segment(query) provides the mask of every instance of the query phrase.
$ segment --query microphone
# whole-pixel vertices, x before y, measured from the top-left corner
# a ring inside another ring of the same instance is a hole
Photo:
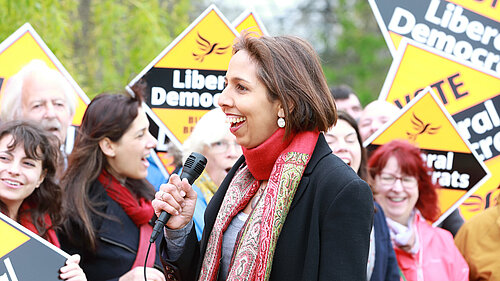
[[[201,154],[196,152],[192,152],[186,160],[184,164],[180,178],[181,180],[186,178],[191,185],[201,174],[205,168],[207,163],[207,159]],[[150,243],[154,242],[165,225],[171,216],[170,214],[163,210],[158,218],[155,223],[152,234],[151,233]]]

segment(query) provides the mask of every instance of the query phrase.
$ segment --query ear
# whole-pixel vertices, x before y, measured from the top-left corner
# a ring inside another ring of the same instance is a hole
[[[38,180],[35,186],[35,188],[38,188],[40,185],[44,180],[47,173],[47,171],[46,170],[42,170],[42,172],[39,179]]]
[[[116,154],[115,150],[115,146],[114,143],[108,138],[106,137],[99,141],[99,146],[104,155],[108,157],[114,157]]]

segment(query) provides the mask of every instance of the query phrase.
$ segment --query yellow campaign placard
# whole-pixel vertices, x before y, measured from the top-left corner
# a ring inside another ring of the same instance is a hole
[[[471,0],[456,0],[452,1],[438,0],[369,0],[370,5],[390,51],[394,57],[400,47],[401,37],[405,37],[439,52],[443,52],[459,61],[471,63],[478,69],[495,72],[498,76],[500,72],[500,34],[499,29],[500,7],[496,0],[477,1]]]
[[[196,21],[167,48],[168,50],[154,66],[156,67],[171,68],[200,69],[213,70],[226,70],[230,59],[232,56],[232,46],[235,36],[234,31],[214,8],[208,10],[208,12]]]
[[[411,101],[421,90],[430,85],[448,112],[452,115],[464,137],[470,142],[473,150],[478,153],[479,159],[484,161],[489,170],[493,172],[492,177],[477,189],[477,193],[466,200],[460,208],[462,216],[467,220],[480,210],[490,206],[496,198],[492,198],[490,194],[495,194],[500,184],[499,164],[500,156],[500,80],[496,73],[475,69],[474,65],[464,62],[460,62],[446,54],[432,50],[426,46],[413,42],[403,38],[380,94],[380,98],[396,104],[401,107]]]
[[[416,43],[405,38],[401,41],[400,49],[394,59],[378,98],[386,100],[401,107],[405,105],[423,89],[430,85],[438,95],[448,111],[452,114],[462,111],[476,104],[499,94],[500,84],[500,76],[495,73],[478,70],[469,63],[459,62],[447,54],[435,51],[424,45]]]
[[[245,11],[233,21],[233,25],[240,34],[243,30],[254,33],[258,36],[266,35],[268,34],[267,30],[256,13],[251,8]]]
[[[157,127],[158,138],[160,133],[165,134],[172,143],[179,147],[189,135],[197,120],[209,110],[218,106],[217,101],[220,94],[224,88],[224,78],[232,53],[232,46],[238,33],[220,12],[215,5],[211,5],[192,23],[136,77],[126,87],[130,93],[144,95],[146,105],[151,109],[146,111]],[[160,149],[165,146],[156,149],[160,152],[167,152]]]
[[[396,139],[404,139],[419,147],[424,152],[423,156],[427,165],[433,169],[432,179],[442,187],[439,192],[439,198],[442,214],[435,224],[439,224],[443,220],[465,200],[479,188],[490,176],[489,170],[479,158],[477,154],[458,129],[458,126],[431,88],[428,87],[402,109],[399,115],[385,124],[382,128],[367,139],[364,144],[370,152],[377,147]]]
[[[192,111],[180,109],[165,109],[157,108],[152,111],[162,120],[177,120],[169,126],[170,131],[176,136],[178,136],[180,141],[183,143],[188,136],[189,136],[197,122],[207,111],[205,110],[192,110]]]
[[[470,153],[469,147],[459,134],[456,128],[447,118],[431,94],[424,94],[406,113],[399,117],[397,121],[391,124],[384,132],[371,142],[375,144],[387,143],[396,138],[404,138],[410,141],[422,149],[428,149],[466,153]],[[435,140],[443,140],[438,142]]]
[[[74,90],[77,102],[76,110],[73,119],[72,124],[76,126],[80,125],[82,118],[87,106],[90,101],[86,95],[40,37],[29,23],[26,23],[0,44],[0,79],[4,80],[1,85],[5,85],[10,77],[15,74],[25,65],[35,58],[44,61],[50,67],[59,71],[68,81]],[[0,92],[1,95],[1,87]]]

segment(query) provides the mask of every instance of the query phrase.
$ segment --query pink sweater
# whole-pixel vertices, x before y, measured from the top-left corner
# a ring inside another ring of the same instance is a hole
[[[411,254],[400,249],[396,245],[394,248],[399,266],[408,281],[427,281],[431,280],[444,281],[467,281],[469,274],[469,268],[464,258],[456,247],[451,233],[445,230],[431,226],[417,211],[413,221],[420,243],[420,250],[415,254]]]

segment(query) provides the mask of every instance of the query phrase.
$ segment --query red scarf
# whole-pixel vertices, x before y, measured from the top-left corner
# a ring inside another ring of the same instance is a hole
[[[242,150],[249,169],[253,177],[257,180],[268,180],[271,172],[278,157],[283,151],[290,144],[294,137],[293,134],[284,140],[285,130],[284,128],[279,128],[265,141],[260,145],[254,148],[249,149],[242,147]]]
[[[261,180],[268,180],[268,184],[239,234],[234,249],[227,280],[268,280],[271,271],[275,247],[282,227],[285,221],[292,201],[305,169],[314,149],[320,132],[303,132],[290,137],[287,141],[283,142],[284,129],[278,129],[270,138],[256,148],[243,150],[247,165],[240,167],[231,181],[209,237],[207,247],[203,261],[199,280],[208,281],[216,280],[221,258],[222,236],[233,218],[246,207],[259,188]]]
[[[107,193],[114,201],[118,203],[139,229],[140,233],[138,249],[136,258],[132,267],[132,269],[138,266],[144,266],[147,251],[149,244],[149,239],[153,229],[149,222],[153,216],[154,211],[150,201],[143,198],[137,199],[130,191],[111,175],[104,169],[98,178],[99,182],[103,185]],[[151,246],[151,251],[146,264],[147,267],[153,267],[156,253],[156,246],[153,242]]]
[[[33,223],[30,210],[32,210],[34,206],[30,206],[28,203],[24,202],[21,206],[19,212],[21,214],[19,220],[21,225],[22,225],[34,233],[40,236],[40,234]],[[47,230],[43,238],[52,244],[59,248],[60,248],[60,244],[55,232],[52,226],[52,222],[49,214],[45,214],[43,218]]]

